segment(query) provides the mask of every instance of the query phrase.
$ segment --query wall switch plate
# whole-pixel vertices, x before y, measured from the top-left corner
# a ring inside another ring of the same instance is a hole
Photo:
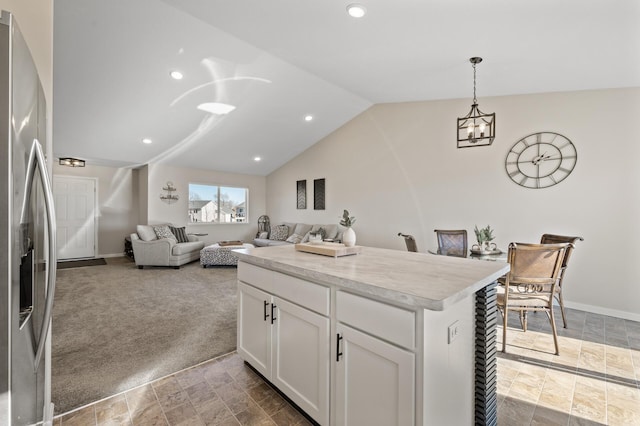
[[[451,344],[458,336],[460,332],[459,327],[459,323],[460,322],[456,321],[448,327],[448,344]]]

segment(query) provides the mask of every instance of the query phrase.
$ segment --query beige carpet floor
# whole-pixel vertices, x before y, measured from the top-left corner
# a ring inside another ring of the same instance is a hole
[[[153,268],[137,269],[134,263],[125,258],[109,258],[106,265],[59,270],[58,274],[52,325],[52,397],[56,414],[63,413],[86,404],[132,388],[233,350],[236,346],[236,269],[232,267],[202,268],[197,261],[176,270],[169,268]]]

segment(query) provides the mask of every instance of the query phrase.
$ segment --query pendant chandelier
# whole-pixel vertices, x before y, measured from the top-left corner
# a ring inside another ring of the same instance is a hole
[[[482,57],[473,57],[469,59],[473,68],[473,103],[469,112],[466,116],[457,119],[457,147],[461,148],[491,145],[495,137],[495,113],[485,114],[479,109],[476,97],[476,65],[482,61]]]

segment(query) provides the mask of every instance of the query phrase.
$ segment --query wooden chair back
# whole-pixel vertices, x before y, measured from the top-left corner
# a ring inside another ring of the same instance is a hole
[[[507,298],[507,305],[518,304],[517,300],[510,303],[509,299],[530,298],[534,296],[548,296],[548,303],[552,304],[552,298],[559,279],[566,250],[572,243],[548,244],[536,244],[512,243],[509,245],[508,260],[511,268],[505,280],[505,291]],[[508,287],[515,287],[511,293]]]
[[[584,241],[584,238],[576,236],[566,236],[551,234],[543,234],[540,243],[545,244],[572,243],[571,247],[568,247],[562,265],[563,269],[566,269],[571,255],[574,248],[574,244],[578,241]]]
[[[467,257],[468,253],[468,249],[467,230],[443,230],[437,229],[433,231],[436,233],[438,245],[438,249],[437,253],[443,255],[459,257]]]
[[[408,234],[398,233],[398,236],[404,237],[405,241],[406,247],[409,252],[417,252],[417,245],[415,240],[413,236]]]

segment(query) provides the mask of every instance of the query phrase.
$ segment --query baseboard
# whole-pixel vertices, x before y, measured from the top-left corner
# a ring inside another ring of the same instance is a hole
[[[571,302],[564,300],[565,307],[582,311],[590,312],[603,315],[640,322],[640,314],[612,309],[597,306]]]
[[[126,255],[123,253],[113,253],[111,254],[100,254],[95,257],[100,258],[100,257],[104,258],[110,258],[119,257],[123,257]]]

